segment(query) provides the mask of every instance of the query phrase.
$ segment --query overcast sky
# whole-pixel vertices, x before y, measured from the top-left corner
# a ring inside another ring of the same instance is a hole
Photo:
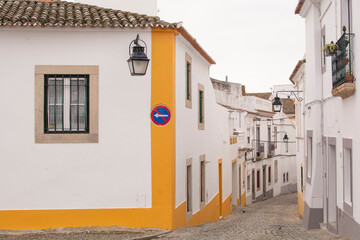
[[[159,17],[163,20],[170,22],[177,22],[182,21],[183,25],[217,63],[211,66],[210,76],[224,81],[227,74],[229,81],[244,84],[247,92],[268,92],[273,85],[290,84],[289,77],[298,61],[303,58],[305,51],[304,19],[294,13],[298,0],[180,0],[158,0]]]

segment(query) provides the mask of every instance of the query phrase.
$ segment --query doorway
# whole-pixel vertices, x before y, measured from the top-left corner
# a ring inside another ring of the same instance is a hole
[[[255,169],[252,169],[252,200],[255,201]]]
[[[241,172],[242,168],[241,169],[241,164],[239,164],[239,183],[238,181],[239,186],[238,191],[239,189],[239,202],[238,206],[242,206],[242,198],[241,200],[242,196],[242,187],[241,189],[242,181],[242,176]]]
[[[336,202],[336,145],[334,145],[330,144],[330,140],[329,138],[328,153],[328,169],[327,190],[327,221],[328,229],[336,234],[337,226]]]
[[[238,195],[238,188],[237,183],[238,185],[237,170],[237,161],[234,161],[232,164],[232,205],[237,205]]]
[[[219,216],[221,219],[222,215],[222,163],[220,160],[218,164],[219,178]]]
[[[267,165],[263,166],[263,199],[266,199],[266,166]]]

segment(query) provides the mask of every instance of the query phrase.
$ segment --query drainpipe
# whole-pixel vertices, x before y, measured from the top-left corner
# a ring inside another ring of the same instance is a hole
[[[323,95],[324,97],[323,88],[323,75],[321,72],[321,96],[320,100],[321,116],[321,137],[320,144],[322,156],[322,160],[323,160],[322,164],[323,175],[322,173],[323,181],[323,189],[322,193],[323,201],[323,209],[325,209],[326,201],[325,202],[326,197],[324,194],[326,187],[326,177],[325,160],[325,155],[323,142],[324,130],[324,100]],[[319,19],[320,29],[321,27],[321,21],[320,16],[321,18],[321,13],[320,4],[316,2],[313,1],[315,0],[310,0],[313,5],[318,9],[319,13]],[[324,222],[326,222],[326,220],[324,217]]]
[[[350,4],[350,0],[348,0],[348,29],[349,37],[348,35],[349,43],[349,69],[350,73],[352,72],[351,57],[350,49],[351,47],[351,39],[350,35],[351,31],[351,14],[350,16],[351,12],[350,9],[351,5]]]

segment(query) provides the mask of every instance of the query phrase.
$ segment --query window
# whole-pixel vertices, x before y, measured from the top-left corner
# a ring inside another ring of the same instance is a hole
[[[205,165],[206,161],[205,155],[201,155],[200,158],[200,208],[201,210],[204,206],[205,208],[205,192],[206,188],[205,175]]]
[[[37,65],[35,68],[35,143],[98,143],[98,74],[99,70],[98,66],[57,66]]]
[[[185,93],[185,106],[189,108],[192,108],[192,60],[190,56],[186,52],[185,54],[185,76],[186,80]]]
[[[286,175],[287,174],[283,173],[283,183],[287,182],[286,181]]]
[[[271,184],[271,174],[272,176],[271,171],[271,166],[268,166],[268,184]]]
[[[287,171],[286,176],[286,182],[290,181],[289,180],[289,175]]]
[[[199,105],[198,122],[198,129],[200,130],[204,130],[205,124],[204,117],[205,119],[204,113],[205,109],[204,108],[204,86],[202,84],[198,84],[198,95]]]
[[[257,178],[257,183],[256,181],[257,190],[260,190],[260,171],[258,168],[257,172],[257,176],[256,174]]]
[[[352,204],[353,200],[353,163],[352,148],[352,140],[350,139],[343,139],[343,145],[344,157],[343,161],[344,161],[343,175],[344,179],[343,181],[344,187],[343,186],[344,192],[344,211],[351,215],[352,217],[353,208]]]
[[[312,146],[312,130],[308,130],[307,133],[307,156],[306,160],[307,160],[306,166],[307,172],[307,180],[311,185],[312,168],[312,153],[313,155]]]
[[[250,183],[251,179],[250,181],[251,176],[249,174],[247,177],[247,191],[250,192],[250,187],[251,181]]]
[[[257,156],[260,156],[260,126],[257,126],[256,129],[256,142]]]
[[[277,183],[278,179],[278,160],[275,160],[274,163],[274,182]]]
[[[275,148],[277,148],[277,135],[278,131],[277,133],[277,127],[274,127],[274,140]]]
[[[187,217],[187,221],[191,218],[192,214],[192,158],[190,158],[186,160],[186,205]]]
[[[44,93],[44,133],[89,133],[88,122],[88,101],[89,75],[45,75]]]
[[[268,146],[268,154],[271,154],[272,153],[272,149],[271,136],[271,127],[268,127],[268,144],[267,142]]]
[[[303,166],[301,166],[301,174],[300,172],[301,176],[301,183],[300,181],[301,187],[301,192],[305,191],[304,190],[304,181],[303,170]]]

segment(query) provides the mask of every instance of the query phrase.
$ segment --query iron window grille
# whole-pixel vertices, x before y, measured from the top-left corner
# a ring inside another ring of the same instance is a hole
[[[89,133],[89,75],[45,75],[44,78],[44,133]]]

